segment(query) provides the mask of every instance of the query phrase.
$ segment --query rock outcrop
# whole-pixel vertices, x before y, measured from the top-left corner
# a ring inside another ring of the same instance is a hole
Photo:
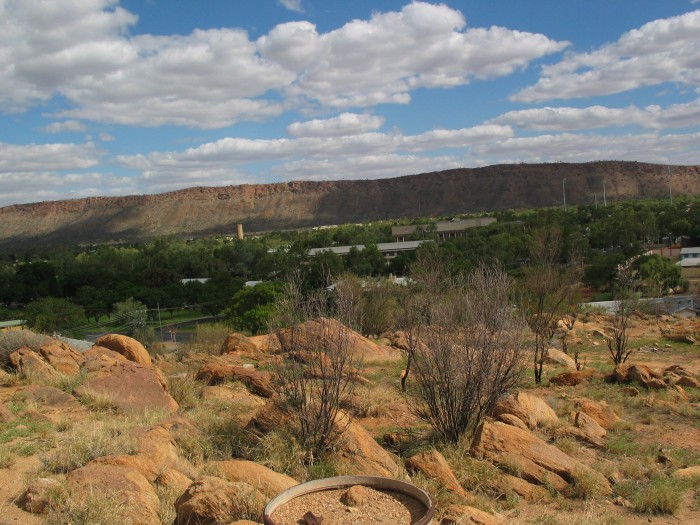
[[[554,488],[560,492],[566,490],[579,472],[584,472],[599,485],[602,493],[612,493],[609,482],[600,474],[572,458],[554,446],[548,444],[529,432],[500,422],[485,422],[478,429],[472,444],[472,453],[477,457],[483,457],[508,470],[515,470],[526,481]]]

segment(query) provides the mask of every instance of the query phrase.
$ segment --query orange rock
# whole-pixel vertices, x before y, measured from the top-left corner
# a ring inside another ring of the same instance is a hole
[[[574,400],[575,406],[582,412],[583,412],[592,418],[604,429],[609,430],[613,427],[615,423],[622,421],[620,417],[613,411],[605,401],[595,401],[585,398],[578,398]]]
[[[429,451],[419,453],[409,458],[405,461],[405,466],[409,472],[415,473],[419,472],[423,474],[428,478],[437,480],[446,488],[463,496],[468,495],[460,484],[449,465],[441,453],[434,449]]]
[[[524,480],[539,484],[553,487],[560,491],[564,490],[568,487],[568,483],[574,478],[574,471],[584,471],[597,481],[602,487],[605,492],[612,492],[608,481],[600,474],[572,458],[557,448],[543,441],[529,432],[503,423],[495,422],[484,422],[476,432],[472,445],[472,453],[477,457],[483,457],[505,467],[517,466]]]
[[[220,351],[220,355],[235,353],[250,354],[259,354],[261,353],[257,346],[247,337],[245,335],[238,333],[231,333],[226,339],[223,344]]]
[[[267,501],[266,497],[254,488],[242,482],[231,482],[217,477],[203,476],[194,481],[176,501],[175,506],[177,514],[176,525],[215,524],[227,524],[241,518],[244,512],[252,511],[261,517]]]
[[[278,473],[264,466],[254,462],[245,460],[212,461],[210,464],[215,466],[218,476],[232,482],[243,482],[251,486],[269,498],[273,497],[287,489],[300,483],[298,481],[284,474]]]
[[[466,505],[450,505],[445,511],[440,521],[440,525],[496,525],[503,522],[500,518],[494,515]]]
[[[58,378],[60,374],[46,361],[39,354],[28,348],[24,347],[15,351],[9,355],[10,362],[15,369],[30,380],[36,382],[49,381],[53,379]]]
[[[269,372],[256,370],[229,364],[219,360],[206,363],[200,368],[196,375],[196,379],[207,382],[210,386],[221,383],[227,380],[238,380],[245,384],[248,389],[253,393],[265,397],[271,397],[275,392],[274,386],[272,382],[272,376]]]
[[[119,466],[92,462],[69,473],[67,477],[67,481],[72,490],[73,497],[80,499],[87,498],[95,494],[108,496],[116,499],[123,504],[123,508],[132,522],[144,525],[157,525],[161,523],[159,516],[160,504],[158,497],[154,489],[145,477],[138,471]]]
[[[152,363],[150,355],[143,345],[138,341],[132,338],[123,335],[115,334],[110,334],[102,337],[96,341],[96,345],[109,349],[122,355],[130,361],[146,366],[151,366]]]
[[[51,366],[60,373],[71,376],[76,375],[80,373],[80,368],[85,361],[85,357],[65,343],[57,341],[43,346],[38,351]]]
[[[558,422],[558,417],[552,408],[542,399],[536,396],[523,392],[519,392],[497,402],[493,414],[495,418],[503,414],[512,414],[518,417],[531,429],[540,426],[544,426],[554,424]]]

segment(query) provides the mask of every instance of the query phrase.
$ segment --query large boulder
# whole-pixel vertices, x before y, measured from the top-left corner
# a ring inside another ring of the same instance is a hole
[[[268,499],[253,487],[243,482],[232,482],[217,477],[203,476],[194,481],[180,497],[176,500],[175,505],[177,515],[175,524],[180,525],[224,525],[243,518],[254,516],[258,519],[262,519],[263,511]]]
[[[75,350],[65,343],[60,341],[54,341],[39,348],[39,352],[42,356],[55,370],[64,375],[73,376],[80,373],[80,369],[85,361],[83,354]]]
[[[159,410],[172,413],[178,410],[178,404],[169,394],[162,376],[157,370],[150,366],[144,366],[128,360],[120,354],[103,348],[94,347],[85,353],[86,361],[84,368],[87,372],[87,377],[84,383],[74,391],[77,396],[88,396],[95,393],[109,397],[112,403],[122,411],[129,414],[142,414],[150,410]]]
[[[667,386],[663,380],[663,374],[660,372],[652,369],[645,365],[631,365],[627,371],[627,376],[629,381],[638,383],[645,388],[662,389]]]
[[[493,416],[497,417],[503,414],[511,414],[516,416],[524,422],[531,429],[541,426],[546,426],[558,423],[558,417],[552,408],[542,399],[536,396],[522,392],[518,392],[498,401],[494,409]]]
[[[450,505],[445,511],[439,523],[441,525],[496,525],[502,522],[501,518],[494,515],[467,505]]]
[[[242,334],[238,333],[231,333],[226,339],[223,344],[220,351],[220,355],[237,353],[247,355],[259,355],[261,353],[257,346],[249,338]]]
[[[402,357],[402,352],[394,347],[379,345],[358,333],[343,325],[335,319],[323,317],[307,321],[293,328],[283,329],[275,332],[274,337],[270,342],[270,346],[290,350],[298,350],[311,347],[316,347],[331,339],[341,337],[351,350],[353,355],[368,363],[380,361],[399,361]]]
[[[181,418],[173,418],[148,428],[134,428],[130,433],[136,443],[136,448],[139,455],[149,459],[155,466],[158,474],[170,470],[177,470],[189,477],[194,477],[196,471],[190,463],[180,455],[180,450],[176,443],[175,434],[178,432],[198,434],[198,430],[190,425],[187,421]]]
[[[520,497],[527,501],[542,501],[546,500],[551,496],[545,487],[527,482],[523,479],[508,474],[504,474],[496,480],[497,486],[493,487],[505,494],[514,493]]]
[[[196,379],[206,382],[209,385],[214,385],[229,381],[237,380],[243,383],[253,393],[260,396],[268,398],[272,396],[275,392],[274,386],[272,380],[272,376],[269,372],[252,369],[230,363],[222,359],[217,359],[206,363],[200,368],[196,375]]]
[[[25,387],[17,391],[13,397],[14,400],[27,402],[30,401],[42,406],[54,408],[63,410],[78,409],[82,407],[74,397],[60,389],[55,387],[32,384]]]
[[[406,478],[405,470],[395,461],[395,457],[379,445],[365,428],[358,422],[349,420],[346,414],[340,413],[336,420],[337,429],[344,429],[337,442],[334,459],[344,472],[350,475],[370,475],[397,478]]]
[[[435,449],[416,454],[408,458],[405,462],[406,469],[411,473],[421,473],[430,479],[435,479],[444,487],[462,496],[467,496],[466,492],[460,484],[449,465],[442,454]]]
[[[521,477],[527,481],[554,488],[559,491],[564,491],[575,478],[577,472],[584,472],[599,485],[602,492],[610,493],[611,489],[607,480],[600,474],[572,458],[554,446],[547,443],[527,431],[499,422],[484,422],[479,428],[473,439],[472,452],[475,456],[488,459],[501,466],[510,470],[517,469]]]
[[[572,369],[576,369],[576,364],[574,359],[562,351],[555,348],[548,348],[544,355],[544,363],[547,364],[557,366],[561,366]]]
[[[43,382],[58,379],[60,375],[41,355],[26,347],[22,347],[9,355],[9,359],[12,366],[21,374],[33,382]]]
[[[605,444],[605,438],[607,434],[606,430],[594,419],[583,412],[575,412],[573,420],[573,426],[563,426],[558,428],[555,432],[556,437],[571,437],[579,441],[592,445],[596,447],[603,448]]]
[[[143,475],[137,471],[119,466],[92,462],[69,473],[67,480],[73,499],[85,499],[99,495],[115,499],[122,504],[122,509],[133,523],[144,525],[160,525],[161,521],[159,516],[160,506],[159,499],[153,487]]]
[[[96,345],[103,347],[123,355],[128,360],[146,366],[151,366],[152,363],[150,355],[143,345],[138,341],[132,338],[123,335],[115,334],[109,334],[99,338],[96,342]]]
[[[266,497],[271,498],[284,491],[298,484],[298,481],[284,474],[278,473],[262,465],[251,461],[234,459],[225,461],[216,461],[209,464],[213,465],[218,476],[232,482],[243,482],[253,487],[266,496]]]
[[[622,420],[605,401],[595,401],[585,398],[578,398],[574,400],[574,404],[579,410],[592,418],[604,429],[608,430],[612,429],[614,425]]]

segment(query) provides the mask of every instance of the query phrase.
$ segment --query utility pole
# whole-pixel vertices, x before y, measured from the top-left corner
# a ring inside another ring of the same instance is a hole
[[[157,306],[158,316],[159,321],[160,333],[161,341],[163,340],[163,336],[162,325],[161,315],[159,306],[159,302],[157,302]]]
[[[562,180],[563,200],[564,211],[566,212],[567,208],[566,201],[566,193],[565,188],[566,178],[563,178]]]

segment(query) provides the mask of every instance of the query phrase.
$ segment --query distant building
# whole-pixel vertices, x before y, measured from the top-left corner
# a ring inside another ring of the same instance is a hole
[[[378,250],[384,257],[387,260],[393,259],[403,252],[412,251],[416,250],[424,241],[406,241],[404,242],[378,243],[377,246]],[[365,249],[365,245],[350,245],[346,246],[340,246],[309,249],[309,255],[313,257],[320,253],[329,251],[342,256],[347,255],[353,247],[360,251]]]
[[[700,247],[685,247],[680,250],[680,260],[689,259],[700,259]]]
[[[210,280],[210,278],[184,278],[186,279],[181,279],[181,284],[186,284],[194,282],[198,282],[202,284],[204,284]]]
[[[412,237],[416,232],[429,230],[434,226],[438,238],[442,240],[453,238],[461,237],[467,229],[487,226],[496,222],[497,219],[489,217],[476,218],[450,221],[440,222],[434,224],[426,224],[402,226],[396,226],[392,227],[392,235],[397,242],[404,241],[408,238]]]
[[[692,293],[700,293],[700,248],[683,248],[681,251],[681,258],[678,264],[681,266],[681,277],[690,283],[688,291]]]

